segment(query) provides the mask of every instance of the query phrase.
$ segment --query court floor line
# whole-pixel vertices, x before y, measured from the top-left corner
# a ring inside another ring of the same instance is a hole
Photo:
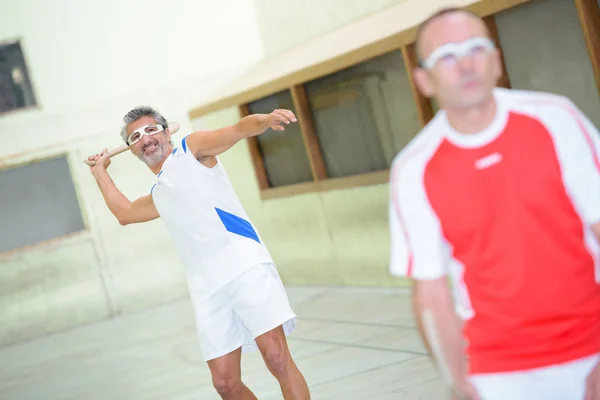
[[[426,355],[426,353],[413,351],[409,350],[402,350],[390,348],[373,346],[351,343],[347,343],[331,341],[324,340],[312,339],[304,338],[296,336],[290,336],[287,341],[296,341],[331,345],[343,347],[350,347],[364,349],[369,350],[389,352],[409,354],[417,356]]]
[[[396,361],[359,371],[346,375],[340,378],[336,378],[308,386],[311,390],[331,383],[338,380],[343,379],[351,378],[355,376],[375,371],[389,367],[393,365],[399,364],[418,358],[418,356],[414,356],[404,360]],[[277,395],[279,396],[270,397],[264,400],[270,400],[281,399],[281,395]]]
[[[328,319],[324,318],[304,317],[300,315],[297,319],[302,320],[317,322],[323,322],[339,324],[345,324],[366,326],[381,327],[396,328],[414,330],[416,329],[416,327],[407,325],[399,324],[395,324],[377,323],[356,321],[346,320]]]

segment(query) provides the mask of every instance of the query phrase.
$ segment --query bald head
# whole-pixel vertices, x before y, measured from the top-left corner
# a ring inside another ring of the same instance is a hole
[[[444,8],[428,18],[419,25],[416,36],[416,53],[421,63],[434,49],[443,44],[454,41],[453,36],[458,40],[463,40],[469,37],[478,36],[484,36],[489,37],[489,31],[483,20],[476,14],[466,9],[458,8]]]

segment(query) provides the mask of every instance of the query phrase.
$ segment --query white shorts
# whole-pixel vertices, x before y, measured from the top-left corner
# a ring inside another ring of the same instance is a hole
[[[595,355],[567,363],[531,370],[517,372],[471,375],[471,381],[478,391],[483,400],[584,400],[586,378],[596,364],[600,359],[599,355]]]
[[[286,336],[295,329],[297,317],[291,308],[285,289],[274,264],[269,263],[255,266],[250,268],[220,289],[209,298],[200,302],[195,302],[192,293],[198,334],[202,354],[205,361],[217,358],[227,354],[241,347],[243,352],[257,350],[255,338],[282,325]]]

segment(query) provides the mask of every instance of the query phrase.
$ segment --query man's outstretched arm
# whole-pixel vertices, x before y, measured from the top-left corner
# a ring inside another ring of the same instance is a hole
[[[96,162],[95,166],[91,167],[91,171],[100,189],[104,199],[109,209],[117,219],[121,225],[144,222],[158,218],[159,215],[154,205],[151,195],[143,196],[132,202],[117,188],[107,171],[110,160],[105,149],[100,155],[93,157]]]
[[[269,128],[278,131],[285,131],[285,125],[297,122],[295,115],[289,110],[278,109],[269,114],[255,114],[244,117],[236,124],[219,129],[210,131],[198,131],[189,135],[186,140],[186,144],[196,158],[216,156],[224,152],[241,140],[262,134]]]

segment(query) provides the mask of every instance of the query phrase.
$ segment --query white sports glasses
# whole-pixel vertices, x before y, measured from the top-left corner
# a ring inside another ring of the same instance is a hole
[[[439,61],[445,67],[450,67],[455,65],[459,59],[464,57],[487,53],[492,51],[496,48],[492,40],[486,37],[474,37],[461,42],[443,44],[430,54],[430,56],[422,62],[422,67],[427,70],[432,69]]]
[[[164,125],[156,124],[150,124],[139,128],[132,132],[127,138],[126,144],[130,146],[141,140],[144,135],[152,135],[156,134],[165,130]]]

